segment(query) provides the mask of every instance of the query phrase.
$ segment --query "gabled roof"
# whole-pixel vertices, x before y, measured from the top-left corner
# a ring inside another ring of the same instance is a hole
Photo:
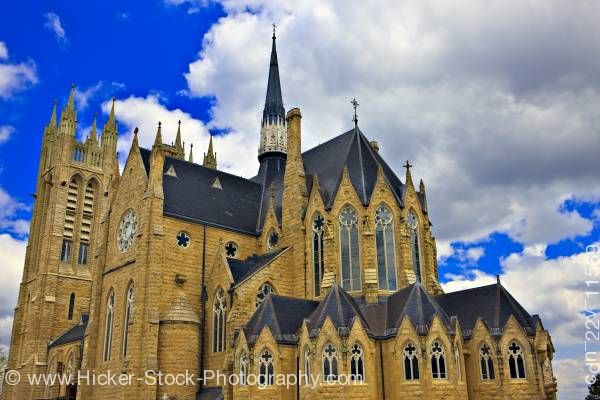
[[[384,335],[394,334],[400,326],[404,318],[408,317],[414,325],[418,334],[422,335],[427,334],[431,323],[436,315],[438,316],[449,331],[453,331],[448,315],[433,297],[424,289],[420,283],[417,282],[404,288],[390,296],[387,302],[387,326]]]
[[[170,216],[209,224],[214,226],[225,227],[243,232],[255,234],[262,191],[261,185],[241,177],[204,167],[200,165],[166,156],[164,164],[164,175],[172,166],[177,176],[163,175],[164,207],[164,214]],[[145,166],[149,174],[149,161],[151,152],[146,149],[140,149]],[[216,177],[219,181],[223,189],[212,187]]]
[[[306,318],[316,309],[318,302],[307,300],[270,294],[259,307],[244,329],[247,337],[248,343],[254,343],[266,325],[269,328],[273,336],[278,343],[287,344],[292,344],[296,343],[298,338],[297,334],[299,331],[303,321]]]
[[[319,304],[315,311],[310,317],[308,323],[309,332],[311,336],[316,335],[323,325],[328,316],[340,334],[349,334],[352,323],[355,319],[359,319],[367,331],[371,331],[369,325],[363,315],[356,300],[334,282],[334,284],[326,296]]]
[[[68,330],[63,334],[49,343],[48,346],[49,350],[51,348],[78,341],[81,341],[84,337],[85,333],[88,323],[88,315],[84,314],[78,324]]]
[[[457,316],[465,337],[470,337],[478,317],[483,320],[493,335],[500,335],[510,316],[513,315],[529,335],[535,335],[535,320],[500,283],[440,295],[435,298],[448,314]]]
[[[342,178],[344,167],[348,168],[350,180],[355,190],[363,204],[368,204],[375,186],[379,166],[381,166],[383,173],[400,205],[402,205],[404,186],[400,180],[379,154],[372,149],[370,144],[359,128],[354,128],[349,131],[307,151],[302,154],[309,193],[312,187],[312,182],[314,175],[318,177],[322,196],[327,208],[331,207],[336,196]]]
[[[231,259],[227,259],[233,279],[236,284],[242,281],[273,261],[287,249],[285,246],[284,248],[280,248],[268,253],[260,255],[253,255],[243,260]]]

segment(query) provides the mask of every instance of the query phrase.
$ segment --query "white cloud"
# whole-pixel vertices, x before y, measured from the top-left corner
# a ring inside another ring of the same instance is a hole
[[[278,49],[285,107],[300,106],[303,112],[303,144],[306,149],[350,128],[352,111],[348,101],[355,96],[360,100],[359,124],[367,136],[379,139],[383,154],[397,171],[402,171],[400,160],[412,159],[415,174],[425,178],[433,223],[440,243],[459,240],[474,241],[485,237],[498,230],[527,245],[552,242],[588,233],[593,224],[575,212],[560,211],[563,200],[600,198],[600,177],[596,172],[597,156],[593,150],[600,147],[596,115],[600,105],[600,84],[596,72],[600,57],[600,45],[590,33],[600,31],[596,23],[600,8],[590,3],[573,5],[561,3],[545,8],[542,2],[501,1],[477,5],[466,1],[444,6],[432,1],[361,2],[350,7],[342,0],[288,2],[264,0],[222,1],[227,14],[204,37],[198,59],[189,65],[187,93],[192,96],[215,96],[210,126],[227,127],[257,148],[261,107],[264,97],[272,21],[278,21]],[[540,16],[539,20],[523,22],[523,12]],[[546,40],[560,32],[562,44]],[[577,29],[569,21],[578,20]],[[538,15],[540,6],[547,12]]]
[[[89,100],[100,90],[102,86],[102,82],[100,81],[95,84],[88,87],[89,88],[83,89],[75,88],[74,97],[77,109],[79,110],[83,110],[87,108]]]
[[[11,333],[12,333],[13,315],[8,316],[0,317],[0,352],[8,353],[10,345]],[[16,298],[11,300],[13,305]]]
[[[0,126],[0,145],[4,143],[9,140],[10,137],[14,131],[14,127],[7,125],[2,125],[4,126]]]
[[[21,280],[25,256],[26,244],[26,240],[19,240],[14,238],[7,234],[0,234],[0,333],[0,345],[6,345],[8,346],[11,334],[12,317],[18,296],[19,286]]]
[[[554,360],[553,365],[555,375],[559,384],[559,398],[562,400],[580,400],[585,398],[587,391],[586,377],[590,375],[589,369],[586,366],[582,361],[582,359],[562,359]]]
[[[0,42],[0,60],[4,60],[8,59],[8,50],[5,43],[1,41]]]
[[[0,42],[0,98],[9,98],[15,93],[22,90],[28,86],[37,83],[38,79],[37,76],[35,63],[31,60],[23,63],[10,63],[8,60],[8,50],[6,45],[4,42]]]
[[[53,12],[48,12],[45,16],[46,21],[44,26],[49,30],[53,31],[58,41],[63,43],[68,41],[67,36],[66,38],[66,33],[62,25],[60,18],[57,14]]]
[[[29,206],[18,201],[12,197],[0,186],[0,230],[7,230],[19,236],[23,236],[27,235],[29,228],[29,221],[20,218],[16,215],[20,212],[29,210]]]

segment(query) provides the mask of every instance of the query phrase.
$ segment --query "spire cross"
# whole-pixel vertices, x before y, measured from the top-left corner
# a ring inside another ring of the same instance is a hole
[[[358,122],[357,113],[357,108],[359,105],[358,100],[357,102],[356,98],[353,98],[351,102],[350,102],[352,105],[354,109],[354,115],[353,120],[355,124],[356,127]]]
[[[410,164],[408,160],[407,160],[405,164],[404,163],[403,167],[406,168],[408,174],[410,171],[410,169],[413,165]]]
[[[273,31],[273,38],[275,38],[275,36],[277,25],[274,23],[272,23]]]

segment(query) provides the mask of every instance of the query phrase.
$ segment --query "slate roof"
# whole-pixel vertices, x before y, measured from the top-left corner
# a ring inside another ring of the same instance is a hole
[[[279,343],[292,344],[297,342],[300,327],[306,318],[310,337],[316,337],[328,317],[342,336],[348,335],[353,322],[357,319],[361,321],[368,335],[379,340],[395,336],[404,317],[408,317],[415,327],[418,335],[427,335],[433,319],[437,315],[450,334],[456,331],[452,316],[458,319],[463,335],[467,339],[471,337],[473,327],[478,318],[482,318],[489,328],[492,335],[500,335],[509,317],[513,315],[529,335],[535,335],[535,325],[541,322],[538,316],[530,316],[502,285],[497,284],[435,296],[430,295],[419,283],[414,283],[387,297],[381,297],[377,304],[367,304],[363,297],[353,297],[342,288],[335,284],[324,299],[319,302],[272,295],[259,307],[244,329],[249,343],[253,343],[266,325]]]
[[[278,343],[287,344],[293,344],[297,342],[297,335],[304,319],[309,317],[315,310],[319,304],[319,302],[270,294],[258,308],[246,326],[245,331],[249,343],[254,343],[266,325],[269,329]]]
[[[370,144],[359,128],[354,128],[302,154],[309,193],[312,188],[312,183],[314,175],[318,177],[321,194],[327,208],[331,207],[336,196],[342,177],[344,167],[347,166],[351,182],[360,199],[365,205],[369,203],[376,182],[378,167],[380,166],[399,204],[403,204],[404,185],[379,154],[372,149]]]
[[[457,316],[465,337],[470,337],[478,317],[483,320],[492,334],[501,335],[504,326],[512,314],[529,335],[535,335],[536,319],[529,314],[500,283],[445,294],[436,296],[436,299],[448,314]]]
[[[276,38],[274,33],[272,39],[272,48],[270,62],[268,82],[265,102],[265,106],[263,112],[263,123],[267,122],[268,120],[279,119],[279,121],[285,121],[285,110],[283,105],[280,80],[279,75],[278,62],[276,48]]]
[[[231,273],[235,283],[239,283],[247,277],[250,276],[265,266],[269,264],[285,251],[288,248],[280,248],[268,253],[260,255],[253,255],[243,260],[232,259],[228,259],[228,262]]]
[[[85,333],[88,323],[88,315],[84,314],[80,322],[76,325],[68,330],[63,334],[49,343],[48,346],[49,350],[51,348],[78,341],[81,341],[84,337]]]
[[[315,311],[310,317],[308,323],[309,333],[311,337],[316,336],[328,317],[330,319],[341,335],[348,335],[354,319],[360,319],[367,331],[371,331],[369,325],[355,299],[335,283],[326,296],[319,304]]]
[[[163,174],[172,166],[177,176],[163,175],[164,205],[164,214],[169,216],[208,224],[254,234],[256,230],[257,221],[262,190],[261,185],[247,179],[192,163],[166,156],[165,158]],[[146,149],[140,149],[145,167],[149,168],[150,151]],[[212,188],[215,178],[219,179],[222,189]]]

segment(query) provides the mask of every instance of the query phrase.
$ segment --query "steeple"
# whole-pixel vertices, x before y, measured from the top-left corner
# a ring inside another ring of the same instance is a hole
[[[175,147],[177,157],[183,160],[185,157],[184,151],[184,147],[182,146],[181,131],[181,120],[179,120],[178,123],[178,127],[176,136]]]
[[[97,141],[97,114],[94,114],[94,116],[92,128],[90,134],[90,139],[92,143],[96,143]]]
[[[193,163],[193,143],[191,143],[190,145],[190,149],[189,160],[187,160],[191,163]]]
[[[209,152],[205,153],[204,152],[203,166],[207,168],[215,169],[216,171],[217,167],[217,164],[216,153],[214,153],[213,148],[213,139],[211,134],[209,142],[208,151]]]
[[[155,147],[160,148],[162,145],[163,144],[162,139],[162,132],[161,123],[159,120],[158,125],[158,127],[155,139],[154,146]]]
[[[50,120],[48,126],[54,129],[56,128],[57,116],[57,100],[55,99],[53,103],[53,109]]]
[[[115,110],[115,99],[113,96],[111,110],[109,115],[109,119],[106,125],[110,128],[111,128],[116,132]]]
[[[259,152],[259,160],[273,156],[281,158],[287,151],[287,141],[285,115],[285,110],[283,105],[276,47],[275,25],[273,25],[272,47],[270,61],[268,80],[265,102],[261,126],[261,138]]]
[[[74,98],[75,86],[76,85],[72,84],[70,93],[68,101],[66,106],[61,113],[59,130],[61,134],[62,133],[70,135],[75,136],[77,119],[75,107],[74,102]]]

